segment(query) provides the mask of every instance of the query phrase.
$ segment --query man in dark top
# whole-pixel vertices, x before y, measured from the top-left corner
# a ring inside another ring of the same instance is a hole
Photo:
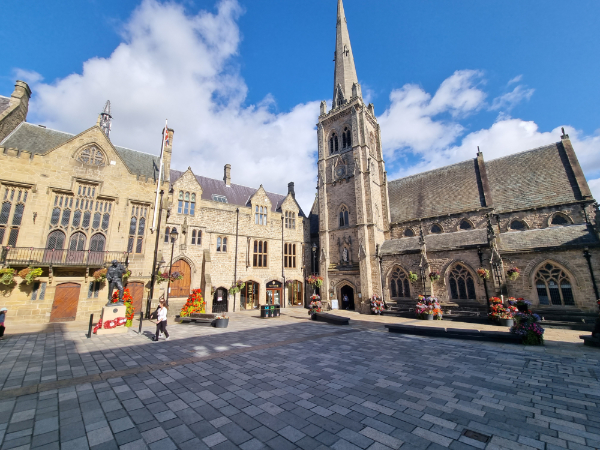
[[[122,281],[122,277],[126,270],[117,260],[113,260],[112,265],[108,268],[106,278],[109,285],[108,296],[108,301],[107,306],[113,305],[112,299],[113,292],[115,288],[118,289],[119,293],[118,302],[113,304],[117,306],[123,305],[123,299],[124,289]]]

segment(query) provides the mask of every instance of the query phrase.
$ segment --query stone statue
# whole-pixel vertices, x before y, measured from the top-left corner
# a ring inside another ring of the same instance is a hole
[[[106,278],[109,286],[108,295],[108,302],[106,306],[112,306],[110,305],[120,306],[124,304],[123,299],[124,289],[122,279],[123,275],[126,271],[126,268],[119,264],[117,260],[113,260],[112,265],[108,268]],[[118,302],[115,304],[112,303],[112,297],[115,287],[119,292]]]
[[[342,254],[342,256],[343,262],[347,263],[348,261],[348,249],[346,248],[344,248]]]

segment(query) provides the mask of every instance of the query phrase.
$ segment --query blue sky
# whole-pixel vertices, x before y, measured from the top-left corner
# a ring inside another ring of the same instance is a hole
[[[28,120],[76,133],[92,125],[106,98],[113,103],[113,142],[151,153],[158,152],[158,135],[165,117],[176,131],[174,163],[179,170],[190,164],[196,173],[221,178],[223,163],[232,162],[232,181],[285,193],[287,181],[295,181],[302,208],[309,209],[315,190],[314,158],[318,101],[332,98],[336,0],[275,1],[267,0],[158,2],[117,0],[64,0],[56,2],[4,0],[4,24],[19,24],[20,30],[2,26],[0,36],[6,44],[0,50],[4,63],[0,72],[0,95],[10,95],[16,77],[26,78],[35,92]],[[393,178],[473,157],[479,144],[487,160],[559,140],[559,126],[566,126],[593,190],[600,198],[600,134],[599,33],[600,1],[579,1],[575,9],[557,1],[442,1],[414,2],[391,0],[372,2],[344,0],[358,75],[365,96],[373,102],[381,123],[388,173]]]

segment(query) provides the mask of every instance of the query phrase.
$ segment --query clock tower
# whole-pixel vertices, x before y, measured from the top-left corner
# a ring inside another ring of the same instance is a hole
[[[321,293],[322,300],[338,299],[340,308],[355,309],[365,313],[369,312],[368,299],[375,294],[381,296],[382,284],[377,252],[384,240],[384,233],[389,227],[389,212],[386,175],[381,146],[380,131],[372,104],[365,105],[357,77],[345,14],[342,0],[338,0],[333,97],[332,108],[328,111],[326,102],[322,102],[318,124],[318,156],[319,270],[324,281]]]

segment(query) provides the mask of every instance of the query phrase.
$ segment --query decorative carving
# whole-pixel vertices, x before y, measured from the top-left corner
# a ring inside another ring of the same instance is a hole
[[[95,145],[92,145],[87,147],[80,151],[76,157],[77,161],[87,165],[102,167],[106,165],[106,158],[103,152]]]

